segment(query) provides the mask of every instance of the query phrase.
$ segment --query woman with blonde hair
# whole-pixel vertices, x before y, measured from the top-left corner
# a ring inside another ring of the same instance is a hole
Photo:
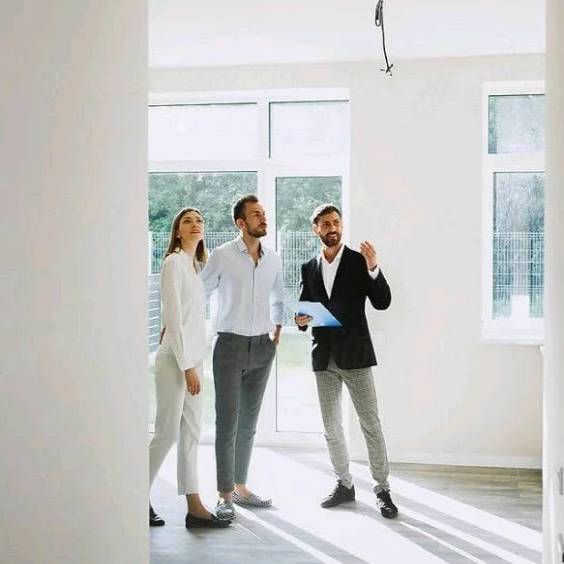
[[[150,486],[152,486],[160,467],[173,445],[177,443],[177,483],[179,495],[185,495],[187,502],[186,528],[227,527],[231,521],[220,519],[205,507],[198,492],[197,465],[197,453],[200,434],[203,403],[202,385],[203,371],[203,358],[206,347],[205,338],[205,294],[200,272],[207,259],[207,253],[204,241],[204,228],[202,216],[199,210],[189,207],[181,210],[173,221],[170,240],[161,271],[162,324],[166,329],[156,354],[155,367],[155,381],[157,408],[154,433],[149,448],[150,470]],[[161,526],[166,523],[149,505],[149,526]]]

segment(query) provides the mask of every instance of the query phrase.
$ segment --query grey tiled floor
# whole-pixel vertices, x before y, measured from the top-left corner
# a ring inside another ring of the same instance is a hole
[[[399,464],[392,464],[391,482],[393,497],[400,509],[400,517],[391,521],[383,519],[375,507],[369,472],[364,464],[353,464],[357,497],[356,502],[328,510],[319,508],[319,500],[332,489],[334,482],[324,450],[273,448],[255,448],[249,485],[256,491],[274,497],[274,506],[269,509],[239,509],[237,519],[229,529],[188,531],[184,528],[185,502],[175,491],[175,452],[168,457],[155,484],[152,497],[155,508],[167,521],[167,526],[150,530],[152,564],[320,564],[480,564],[541,563],[541,471]],[[215,472],[212,446],[202,445],[200,449],[201,495],[211,508],[215,501]]]

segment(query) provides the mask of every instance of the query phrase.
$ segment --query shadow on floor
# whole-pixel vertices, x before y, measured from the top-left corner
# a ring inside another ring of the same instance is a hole
[[[509,519],[521,509],[525,498],[531,520],[540,520],[540,475],[532,474],[519,482],[531,482],[524,491],[519,489],[515,471],[494,471],[489,485],[482,471],[447,467],[424,467],[419,469],[414,465],[392,465],[392,493],[401,513],[396,520],[384,520],[375,506],[368,469],[363,464],[352,464],[358,501],[327,510],[319,507],[319,500],[333,488],[333,481],[324,451],[276,448],[257,448],[254,453],[252,487],[273,497],[275,505],[269,509],[240,508],[237,517],[230,529],[187,531],[184,527],[185,502],[175,492],[175,453],[166,460],[152,492],[152,500],[159,513],[168,521],[165,527],[151,530],[151,564],[179,564],[184,562],[208,564],[386,564],[477,564],[536,564],[541,562],[541,532]],[[202,446],[200,459],[202,496],[213,507],[215,474],[212,447]],[[493,505],[498,508],[495,514],[480,507]],[[470,497],[474,503],[459,500]]]

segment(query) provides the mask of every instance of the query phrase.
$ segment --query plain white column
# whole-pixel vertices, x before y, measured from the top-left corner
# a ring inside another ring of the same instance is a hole
[[[10,564],[143,564],[148,562],[147,491],[147,137],[147,4],[136,0],[0,0],[0,449],[0,562]]]
[[[562,492],[564,477],[562,470],[564,466],[564,65],[564,2],[560,0],[547,0],[546,7],[547,20],[546,69],[547,132],[546,153],[546,221],[545,278],[546,334],[544,356],[544,449],[543,472],[543,528],[544,540],[543,563],[548,564],[562,563],[564,524],[564,499]]]

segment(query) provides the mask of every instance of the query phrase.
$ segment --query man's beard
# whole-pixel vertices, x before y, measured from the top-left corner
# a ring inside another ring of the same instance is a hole
[[[260,238],[267,235],[267,228],[265,227],[260,227],[255,229],[247,227],[247,232],[249,236],[256,238]]]
[[[328,247],[332,247],[340,245],[341,237],[340,233],[332,232],[330,233],[325,234],[327,235],[321,237],[321,239],[324,245]],[[334,236],[332,235],[336,235],[336,237],[331,237],[331,238],[328,236]]]

